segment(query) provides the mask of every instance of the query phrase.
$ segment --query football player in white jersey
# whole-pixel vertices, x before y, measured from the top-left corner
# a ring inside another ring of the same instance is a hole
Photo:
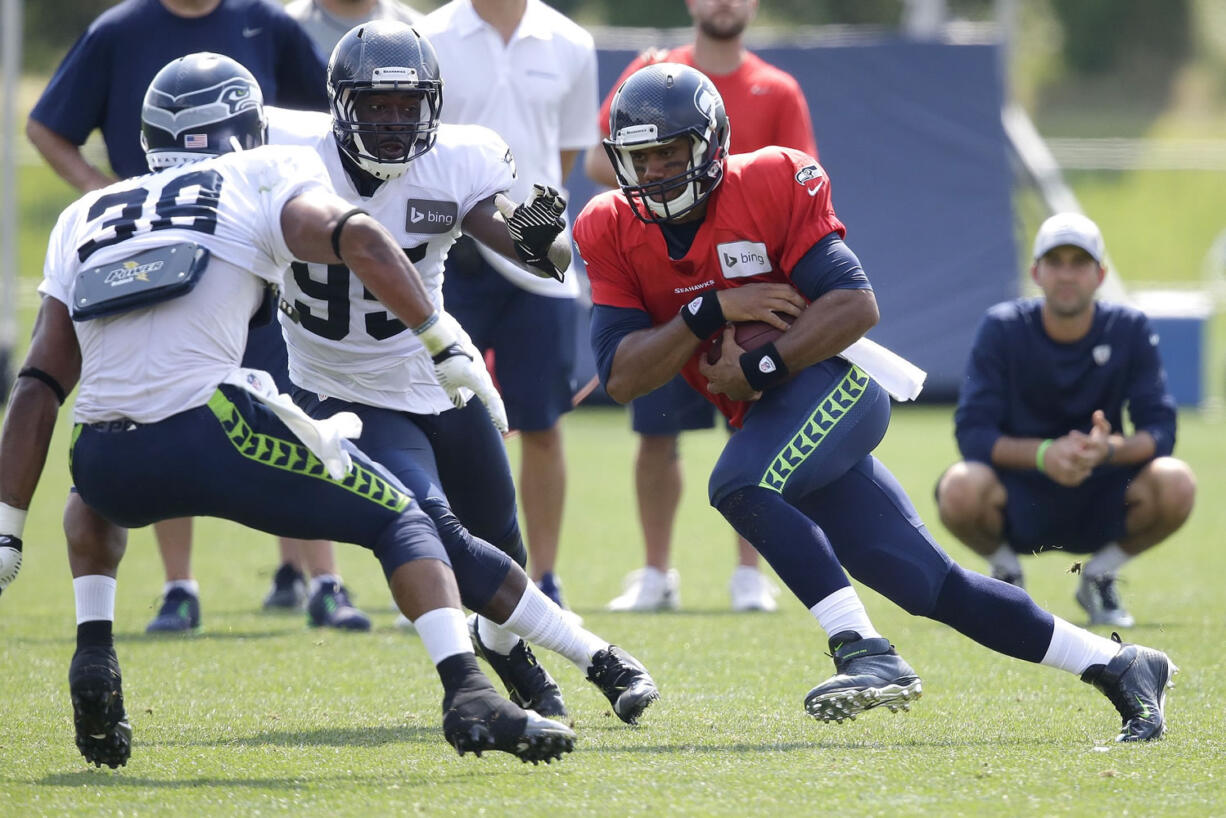
[[[320,153],[336,191],[352,204],[362,207],[389,229],[418,270],[434,304],[442,310],[442,276],[447,254],[462,231],[544,276],[562,277],[570,262],[570,244],[563,231],[564,199],[553,189],[540,189],[517,208],[502,195],[516,179],[512,154],[502,137],[482,126],[439,123],[444,86],[430,42],[403,22],[379,21],[355,27],[339,41],[330,59],[328,77],[331,115],[270,109],[270,144],[308,145]],[[296,402],[315,418],[351,410],[364,420],[359,445],[413,491],[445,537],[462,542],[471,534],[497,546],[523,567],[527,557],[517,520],[515,490],[502,439],[476,400],[458,409],[436,381],[429,353],[343,265],[295,263],[285,280],[285,302],[292,307],[281,314]],[[484,618],[469,619],[474,643],[502,679],[514,701],[547,717],[567,717],[559,688],[518,636]]]
[[[217,515],[284,536],[326,538],[362,544],[378,556],[400,609],[412,619],[444,685],[444,735],[459,751],[497,749],[534,761],[559,757],[574,746],[570,728],[519,708],[499,696],[477,667],[460,600],[501,619],[519,602],[512,584],[528,582],[501,551],[479,544],[505,563],[497,577],[469,578],[469,592],[460,591],[438,531],[408,490],[344,438],[356,435],[351,415],[315,422],[268,387],[266,373],[239,368],[248,328],[267,284],[278,283],[292,258],[344,265],[433,352],[436,374],[451,396],[468,389],[493,400],[489,376],[440,315],[405,254],[378,222],[335,195],[316,152],[299,148],[264,148],[264,116],[259,87],[247,71],[225,56],[198,53],[172,62],[155,77],[144,100],[143,135],[155,172],[87,194],[64,211],[50,237],[33,340],[0,436],[0,589],[17,577],[25,516],[44,463],[59,405],[79,382],[70,465],[75,487],[65,518],[77,611],[77,646],[69,672],[77,745],[88,762],[118,767],[129,759],[131,735],[112,635],[116,573],[129,529],[172,516]],[[471,587],[485,583],[491,596],[474,602]]]

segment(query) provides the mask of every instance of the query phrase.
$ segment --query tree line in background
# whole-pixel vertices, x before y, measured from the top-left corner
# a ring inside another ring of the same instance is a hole
[[[1191,0],[1047,0],[1048,9],[1063,30],[1062,53],[1067,72],[1089,76],[1120,72],[1127,75],[1150,71],[1164,73],[1188,58],[1193,47]],[[25,27],[25,69],[41,73],[51,72],[67,49],[98,15],[116,3],[112,0],[28,0],[24,3]],[[903,0],[761,0],[760,20],[765,24],[805,25],[856,24],[897,25],[902,11]],[[549,4],[583,22],[605,25],[666,28],[690,25],[683,0],[546,0]],[[994,9],[993,0],[946,0],[951,16],[990,20]],[[424,12],[441,5],[446,0],[412,0],[411,5]]]

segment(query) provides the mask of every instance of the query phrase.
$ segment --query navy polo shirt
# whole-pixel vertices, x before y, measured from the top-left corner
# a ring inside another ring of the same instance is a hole
[[[1089,433],[1094,410],[1102,409],[1115,432],[1121,432],[1125,404],[1134,430],[1150,432],[1156,442],[1155,457],[1172,454],[1176,433],[1176,405],[1168,391],[1158,352],[1158,338],[1144,313],[1126,306],[1097,302],[1091,329],[1084,338],[1069,344],[1053,341],[1043,328],[1041,297],[1001,303],[989,309],[978,327],[955,415],[955,433],[963,459],[991,463],[991,451],[998,437],[1057,438],[1074,429]]]
[[[170,13],[158,0],[127,0],[101,14],[68,52],[31,113],[31,118],[75,144],[82,145],[94,128],[101,128],[112,169],[121,179],[149,172],[139,143],[141,104],[150,80],[169,61],[196,51],[210,51],[229,56],[245,66],[257,79],[267,103],[284,107],[326,110],[326,63],[304,31],[279,5],[268,0],[223,0],[208,16],[187,19]]]

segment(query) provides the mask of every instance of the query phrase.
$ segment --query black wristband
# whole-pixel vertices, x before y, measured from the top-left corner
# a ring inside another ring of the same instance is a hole
[[[680,314],[690,330],[701,340],[705,340],[723,327],[726,321],[715,290],[710,290],[704,294],[697,296],[681,308]]]
[[[29,377],[41,381],[51,389],[57,398],[60,405],[62,405],[66,399],[67,395],[64,389],[55,378],[48,373],[40,369],[31,366],[27,366],[19,371],[17,377]]]
[[[340,243],[341,233],[348,220],[353,217],[359,215],[368,215],[367,211],[361,208],[353,208],[341,216],[331,234],[331,245],[335,256],[343,261],[343,258],[340,252]]]
[[[753,350],[743,353],[740,357],[740,365],[748,383],[756,391],[762,391],[769,387],[781,382],[788,377],[789,372],[774,343],[768,343]]]

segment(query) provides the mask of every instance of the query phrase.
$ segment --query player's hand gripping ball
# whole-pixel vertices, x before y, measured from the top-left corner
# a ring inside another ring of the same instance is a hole
[[[764,322],[758,321],[734,322],[734,337],[736,344],[746,351],[751,351],[766,344],[773,342],[783,335],[784,331]],[[713,364],[719,360],[722,354],[723,332],[716,334],[707,350],[706,359],[708,363]],[[775,313],[790,325],[795,319],[791,316],[779,312]]]

